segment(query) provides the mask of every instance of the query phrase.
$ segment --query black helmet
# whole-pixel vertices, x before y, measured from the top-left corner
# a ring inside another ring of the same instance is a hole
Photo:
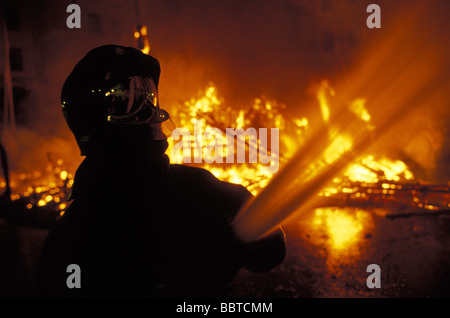
[[[171,133],[170,129],[165,130],[165,122],[173,126],[169,114],[159,107],[158,90],[158,85],[160,74],[160,66],[157,59],[134,48],[115,45],[106,45],[91,50],[75,67],[65,82],[62,90],[61,99],[64,116],[79,145],[82,155],[87,154],[94,149],[114,146],[117,138],[125,132],[145,132],[151,140],[162,140],[167,138]]]

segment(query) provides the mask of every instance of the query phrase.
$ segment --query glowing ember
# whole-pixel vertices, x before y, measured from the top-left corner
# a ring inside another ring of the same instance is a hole
[[[327,96],[332,96],[336,95],[334,90],[330,85],[329,81],[325,80],[322,80],[316,94],[317,99],[319,102],[320,108],[324,122],[328,123],[330,116],[330,108],[328,104],[328,101]]]

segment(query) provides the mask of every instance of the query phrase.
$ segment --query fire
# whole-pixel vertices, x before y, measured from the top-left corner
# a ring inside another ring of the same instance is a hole
[[[133,33],[133,35],[134,39],[137,44],[136,46],[145,54],[149,54],[150,50],[150,45],[148,37],[148,30],[147,26],[143,25],[143,26],[138,25],[135,29]]]
[[[357,98],[352,102],[350,106],[350,110],[354,113],[362,120],[368,123],[370,121],[371,117],[371,115],[370,115],[365,107],[366,99],[362,98]]]
[[[380,181],[380,178],[391,181],[399,181],[414,180],[414,175],[408,168],[405,163],[399,160],[393,161],[386,158],[382,158],[378,160],[375,160],[373,155],[369,155],[369,156],[362,158],[360,163],[355,163],[350,166],[344,174],[347,177],[352,181],[357,182],[357,181],[369,183],[376,183]]]
[[[356,160],[341,176],[334,179],[334,183],[319,194],[319,197],[334,199],[334,201],[322,201],[323,204],[334,203],[345,205],[351,200],[360,205],[393,203],[407,205],[411,208],[438,209],[436,205],[423,203],[419,198],[417,204],[413,202],[413,187],[416,182],[412,173],[404,162],[387,158],[380,158],[370,155]],[[184,104],[188,110],[181,113],[173,113],[175,120],[185,124],[186,129],[191,130],[199,120],[207,127],[241,127],[276,127],[285,133],[281,137],[280,143],[290,146],[290,153],[301,147],[307,137],[308,130],[287,130],[288,127],[300,128],[307,125],[308,119],[290,118],[284,107],[275,102],[259,98],[255,99],[251,108],[237,111],[225,106],[222,100],[218,98],[215,87],[210,85],[198,99],[192,99]],[[315,180],[316,176],[323,178],[331,173],[326,167],[337,162],[342,165],[342,157],[353,151],[355,141],[351,132],[345,132],[345,121],[332,123],[340,123],[344,128],[331,126],[333,98],[337,94],[326,80],[316,96],[321,107],[323,118],[327,129],[324,138],[328,138],[328,146],[324,149],[313,146],[312,154],[307,154],[312,158],[318,158],[292,178],[302,181]],[[199,160],[196,165],[208,169],[221,180],[244,185],[255,195],[259,194],[269,183],[274,175],[260,164],[227,164],[209,164]],[[351,245],[352,239],[347,242],[342,233],[344,228],[354,229],[354,236],[362,230],[357,221],[339,214],[334,214],[326,221],[329,232],[335,237],[333,246]],[[245,221],[237,220],[241,224],[240,231],[250,231],[252,235],[258,235],[257,231],[266,230],[270,218],[283,217],[269,213],[272,207],[265,206],[264,213],[255,214],[253,210],[250,217],[245,216]],[[360,129],[372,130],[371,116],[365,106],[367,99],[358,98],[346,103],[347,112],[361,122]],[[291,191],[289,196],[288,190],[280,188],[278,190],[283,192],[286,202],[278,208],[276,203],[267,202],[283,213],[292,209],[293,203],[303,199],[295,197],[296,190]],[[279,155],[282,163],[291,158],[281,151]],[[203,147],[208,146],[203,144],[193,156],[200,156]],[[439,208],[445,207],[449,204],[444,197]],[[195,143],[199,141],[192,138],[186,142]],[[171,155],[173,159],[182,161],[182,158]],[[292,131],[299,132],[296,136]],[[251,148],[251,142],[247,145]],[[251,230],[252,225],[255,229]]]
[[[320,108],[324,122],[328,122],[330,117],[330,108],[328,102],[328,97],[326,96],[335,96],[335,92],[333,88],[331,86],[328,80],[322,80],[317,91],[316,96],[319,102]]]
[[[194,132],[196,127],[203,127],[201,134],[214,134],[213,129],[218,128],[221,132],[225,132],[227,128],[247,128],[251,125],[261,127],[285,128],[286,122],[276,102],[271,101],[261,98],[256,98],[248,111],[242,110],[236,111],[230,107],[226,107],[222,99],[218,97],[217,90],[214,84],[210,84],[197,99],[192,98],[184,103],[184,107],[172,114],[174,121],[182,127]],[[226,164],[227,150],[221,153],[223,163],[207,163],[211,158],[206,157],[203,163],[202,158],[209,143],[205,140],[199,141],[192,134],[190,141],[183,140],[183,142],[190,142],[193,150],[193,162],[199,166],[207,169],[221,180],[244,185],[255,195],[259,193],[261,189],[265,187],[273,174],[267,165],[254,163],[248,164]],[[167,153],[173,163],[187,162],[181,153],[173,152],[173,140],[169,139],[169,146]],[[260,146],[260,140],[249,140],[246,144],[246,149],[254,148]],[[289,124],[298,128],[307,126],[307,120],[303,119]],[[228,144],[224,133],[217,141],[221,145]],[[295,134],[301,134],[301,128]],[[279,156],[275,152],[270,156]]]
[[[378,186],[384,181],[395,182],[406,182],[414,180],[414,175],[408,168],[405,163],[399,160],[391,160],[387,158],[376,158],[372,155],[368,155],[356,161],[352,164],[348,166],[342,176],[334,179],[334,185],[323,190],[319,195],[327,197],[340,193],[359,193],[359,196],[365,197],[367,193],[360,193],[359,184]],[[351,136],[344,134],[339,134],[335,127],[329,127],[328,132],[330,143],[329,147],[324,151],[325,163],[330,164],[340,157],[344,153],[350,151],[352,148],[353,141]],[[331,114],[332,98],[336,96],[336,92],[328,81],[322,80],[317,91],[316,97],[319,104],[324,122],[328,123]],[[360,120],[366,124],[362,129],[366,129],[370,130],[374,128],[370,122],[372,117],[366,107],[367,98],[356,98],[346,104],[349,112],[354,114]],[[352,187],[342,186],[344,184],[352,184]],[[388,191],[387,194],[394,194]]]
[[[340,157],[343,153],[351,149],[352,145],[352,141],[350,137],[343,135],[339,135],[331,142],[330,146],[326,149],[324,154],[326,163],[330,164]]]
[[[237,110],[227,105],[219,95],[215,84],[210,84],[195,98],[190,98],[171,115],[177,125],[191,131],[200,123],[204,133],[214,136],[220,144],[226,144],[226,136],[214,134],[216,128],[223,133],[230,127],[245,129],[251,127],[279,128],[280,132],[280,150],[276,153],[267,148],[269,156],[278,158],[281,165],[285,163],[306,142],[311,130],[309,118],[290,116],[285,105],[263,97],[255,98],[252,104],[245,108]],[[413,208],[432,211],[450,207],[449,199],[445,198],[440,201],[433,197],[433,201],[421,193],[413,173],[403,161],[372,155],[366,155],[356,160],[345,169],[343,173],[319,193],[319,198],[332,199],[345,205],[350,200],[370,204],[376,202],[391,202],[393,198],[400,197],[402,202]],[[10,199],[23,201],[26,209],[44,208],[62,214],[67,207],[66,199],[74,180],[73,173],[64,167],[64,162],[60,159],[50,161],[44,172],[36,170],[29,173],[12,173],[11,184],[13,191]],[[211,140],[198,140],[192,134],[190,140],[182,140],[194,148],[191,164],[208,170],[220,180],[243,185],[254,195],[258,195],[268,184],[274,174],[265,163],[226,163],[227,149],[217,154],[209,148]],[[316,218],[314,222],[324,224],[333,238],[333,245],[338,248],[349,245],[352,237],[361,231],[361,223],[357,218],[324,209],[316,211]],[[306,168],[309,176],[335,161],[343,154],[351,150],[354,145],[352,136],[329,127],[326,137],[329,141],[328,147],[324,149],[322,158]],[[327,124],[333,114],[333,103],[336,93],[328,81],[323,81],[316,94],[317,100],[321,110],[323,123]],[[366,128],[370,129],[371,116],[366,107],[366,98],[357,98],[347,104],[349,111],[366,124]],[[167,152],[173,164],[186,162],[181,153],[172,152],[174,142],[170,137]],[[260,140],[246,140],[246,151],[260,145]],[[217,155],[224,159],[222,163],[212,162],[211,157]],[[0,188],[7,185],[0,179]]]
[[[34,170],[29,173],[21,173],[17,174],[14,172],[11,173],[11,187],[13,191],[11,198],[12,201],[23,202],[24,207],[28,210],[39,208],[45,209],[51,211],[57,212],[62,215],[67,206],[66,199],[73,184],[73,175],[65,169],[63,160],[59,159],[55,161],[51,160],[51,156],[49,156],[49,162],[44,171]]]

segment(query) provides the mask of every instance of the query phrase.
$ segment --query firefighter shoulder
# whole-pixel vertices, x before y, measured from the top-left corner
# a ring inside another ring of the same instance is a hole
[[[209,212],[219,215],[224,215],[223,222],[229,232],[230,240],[236,243],[241,265],[253,272],[267,272],[282,263],[286,254],[286,239],[284,230],[280,226],[266,235],[259,239],[249,243],[244,243],[237,238],[232,228],[232,221],[243,205],[252,198],[252,195],[247,189],[241,185],[229,183],[218,179],[211,173],[204,169],[174,164],[171,163],[168,176],[169,182],[173,187],[177,184],[183,184],[183,190],[177,192],[179,200],[188,202],[194,199],[201,201],[203,206],[212,211]]]

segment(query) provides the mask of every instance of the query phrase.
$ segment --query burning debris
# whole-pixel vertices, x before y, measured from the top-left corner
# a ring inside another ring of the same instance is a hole
[[[360,163],[352,164],[346,171],[343,176],[333,180],[333,186],[326,188],[319,194],[325,198],[323,205],[331,206],[351,206],[390,207],[400,209],[406,211],[433,211],[448,210],[450,206],[450,187],[447,185],[423,185],[416,181],[411,172],[402,161],[391,161],[385,158],[375,162],[372,155],[362,159]]]
[[[211,84],[198,99],[191,99],[185,102],[186,111],[180,110],[172,114],[176,123],[190,131],[194,131],[197,123],[201,122],[201,127],[205,128],[200,134],[208,133],[217,128],[224,133],[219,140],[213,140],[221,145],[227,144],[227,127],[244,128],[252,127],[256,129],[277,128],[286,134],[286,138],[281,140],[278,151],[273,153],[271,148],[265,149],[271,158],[282,163],[287,160],[289,154],[292,150],[291,146],[295,141],[302,140],[308,128],[308,123],[306,119],[290,121],[285,119],[286,106],[262,97],[255,99],[252,105],[247,109],[236,110],[231,107],[223,105],[223,101],[217,97],[217,88]],[[222,163],[209,163],[202,162],[202,156],[207,153],[205,149],[209,146],[208,142],[196,139],[196,136],[192,135],[189,140],[182,140],[190,144],[188,148],[194,149],[192,162],[211,171],[215,176],[222,180],[241,184],[249,189],[255,196],[266,185],[273,174],[271,167],[263,163],[231,164],[227,163],[227,150],[219,154],[223,157]],[[173,151],[173,140],[169,140],[170,144],[167,152],[173,163],[186,163],[184,155]],[[256,140],[249,138],[245,143],[245,147],[248,152],[262,147],[261,139]]]
[[[68,172],[62,159],[54,160],[52,155],[48,152],[48,163],[44,171],[34,170],[28,173],[12,173],[11,184],[12,192],[10,196],[10,201],[5,207],[8,211],[6,212],[6,217],[19,223],[29,224],[41,227],[47,227],[52,225],[64,212],[67,206],[67,198],[74,181],[73,174]],[[0,189],[6,188],[6,183],[2,178],[0,181]]]
[[[323,204],[375,206],[380,205],[393,204],[408,209],[420,209],[432,211],[448,209],[449,205],[449,185],[422,185],[414,178],[414,174],[403,161],[386,158],[378,158],[373,155],[366,155],[347,167],[342,176],[333,179],[333,183],[321,191],[319,195],[324,198]],[[226,127],[275,127],[280,129],[281,134],[279,158],[281,163],[286,162],[297,148],[307,139],[311,130],[307,118],[293,118],[287,114],[287,106],[262,98],[256,98],[250,108],[237,111],[230,107],[226,107],[221,99],[217,96],[217,88],[211,84],[198,99],[192,99],[184,103],[188,111],[180,111],[173,114],[178,124],[193,131],[195,123],[199,120],[204,122],[205,132],[212,127],[222,127],[224,132]],[[273,175],[261,164],[216,164],[198,163],[196,164],[209,170],[220,179],[234,183],[238,183],[248,187],[251,192],[256,195],[265,187]],[[370,126],[370,115],[364,105],[364,99],[357,99],[350,104],[350,111],[354,113]],[[324,81],[317,93],[317,96],[325,122],[328,117],[329,111],[324,89],[333,92],[328,82]],[[179,163],[183,162],[183,157],[179,154],[171,152],[170,147],[168,152],[173,162]],[[346,143],[344,139],[338,139],[341,143],[339,147]],[[196,140],[192,138],[190,143],[194,144]],[[331,151],[329,156],[333,156],[335,152]],[[201,148],[207,147],[206,142]],[[194,156],[199,156],[198,151]]]
[[[21,173],[18,177],[23,187],[26,183],[30,184],[25,191],[21,195],[15,194],[12,195],[12,200],[19,200],[21,198],[27,202],[26,209],[32,209],[35,207],[46,207],[51,210],[59,212],[62,216],[66,207],[66,200],[73,182],[73,175],[66,171],[62,158],[54,161],[51,154],[48,154],[48,158],[49,162],[45,171],[45,175],[42,175],[42,172],[36,170],[29,174]]]

